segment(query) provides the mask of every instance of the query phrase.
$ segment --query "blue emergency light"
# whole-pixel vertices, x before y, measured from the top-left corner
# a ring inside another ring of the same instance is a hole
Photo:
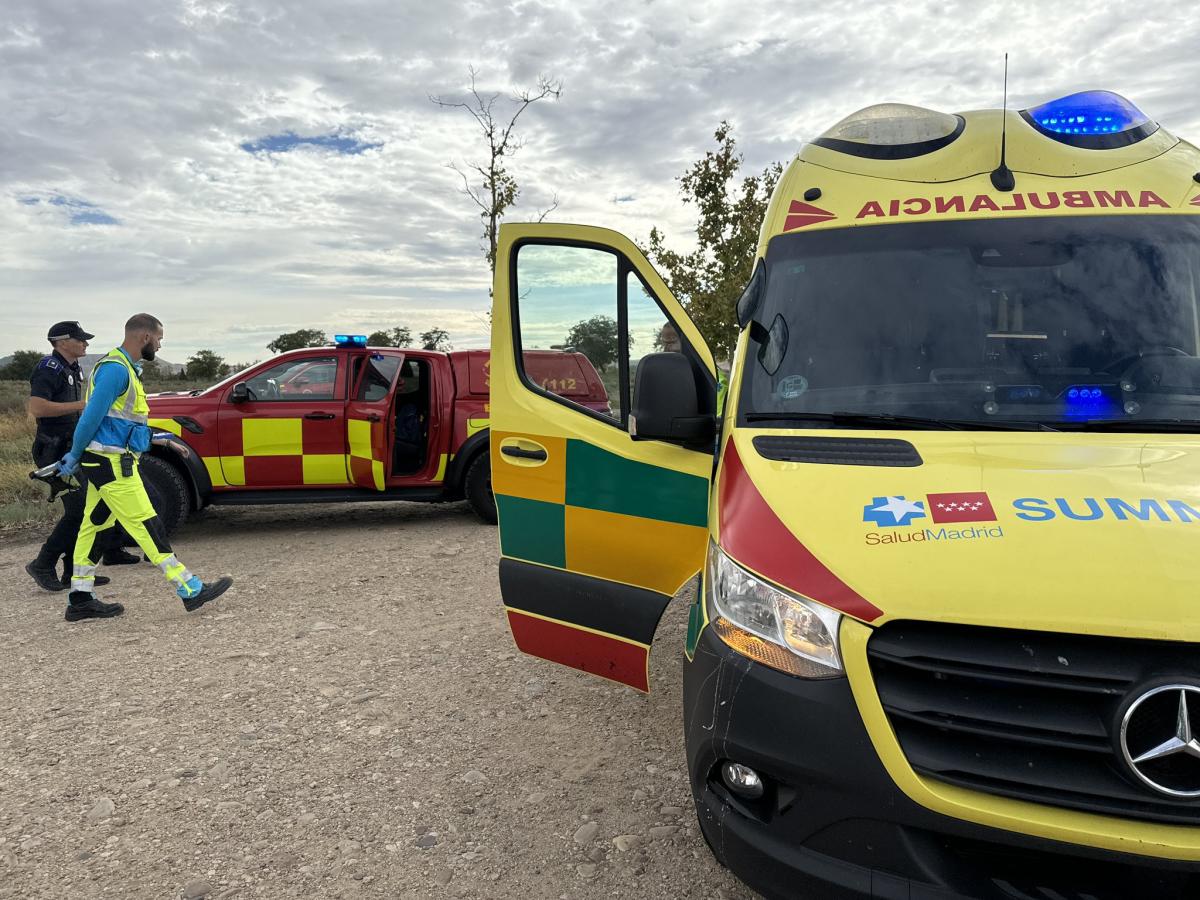
[[[1113,389],[1100,385],[1071,385],[1060,397],[1065,400],[1065,414],[1068,419],[1112,418],[1119,408],[1116,398],[1111,396]]]
[[[1110,91],[1086,91],[1059,98],[1022,112],[1022,116],[1040,132],[1061,142],[1087,149],[1111,149],[1140,141],[1157,130],[1158,125],[1126,98]]]
[[[366,335],[340,335],[335,335],[335,343],[337,347],[350,349],[361,348],[365,348],[368,344],[368,340]]]

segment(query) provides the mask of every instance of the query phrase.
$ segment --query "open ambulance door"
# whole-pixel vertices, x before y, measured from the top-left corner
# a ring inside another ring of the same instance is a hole
[[[699,396],[716,411],[716,368],[711,354],[689,318],[636,246],[621,234],[596,227],[513,223],[500,229],[495,273],[491,360],[491,463],[501,542],[500,583],[509,624],[518,647],[524,652],[649,691],[648,654],[659,619],[671,597],[704,565],[713,448],[691,449],[655,440],[633,440],[628,425],[637,365],[645,353],[684,352],[693,366]],[[598,374],[608,401],[584,403],[555,381],[538,382],[525,365],[526,352],[562,351],[585,354]]]

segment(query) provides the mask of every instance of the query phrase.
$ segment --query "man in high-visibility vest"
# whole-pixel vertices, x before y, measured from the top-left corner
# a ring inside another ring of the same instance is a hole
[[[61,460],[60,473],[63,477],[79,472],[87,490],[83,521],[75,546],[72,583],[65,618],[69,621],[117,616],[125,610],[121,604],[101,602],[93,592],[99,553],[96,548],[96,537],[119,522],[175,587],[187,611],[194,611],[224,593],[233,582],[228,576],[206,585],[177,559],[168,541],[165,530],[149,499],[138,471],[138,457],[150,448],[149,408],[141,381],[142,360],[153,360],[164,336],[162,323],[155,317],[144,313],[133,316],[126,324],[124,342],[101,359],[94,367],[88,389],[86,405],[74,432],[71,451]]]

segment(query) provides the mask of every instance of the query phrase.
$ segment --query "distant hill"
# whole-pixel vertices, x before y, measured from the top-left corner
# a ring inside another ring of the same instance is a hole
[[[177,375],[185,369],[185,365],[172,363],[161,357],[157,357],[155,361],[158,367],[159,372],[165,373],[171,375]],[[95,364],[104,354],[87,354],[80,362],[81,366],[86,373],[90,373]]]
[[[185,365],[173,363],[160,357],[156,359],[160,372],[170,375],[177,375],[185,369]],[[104,354],[88,354],[81,361],[81,366],[86,373],[90,373],[95,364]],[[12,355],[0,357],[0,369],[5,366],[11,361]]]

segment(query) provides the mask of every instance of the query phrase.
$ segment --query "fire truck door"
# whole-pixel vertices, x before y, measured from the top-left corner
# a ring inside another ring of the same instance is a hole
[[[347,461],[352,482],[360,487],[382,492],[386,486],[392,438],[391,409],[396,376],[404,359],[403,352],[372,350],[353,356],[351,390],[346,408]]]

